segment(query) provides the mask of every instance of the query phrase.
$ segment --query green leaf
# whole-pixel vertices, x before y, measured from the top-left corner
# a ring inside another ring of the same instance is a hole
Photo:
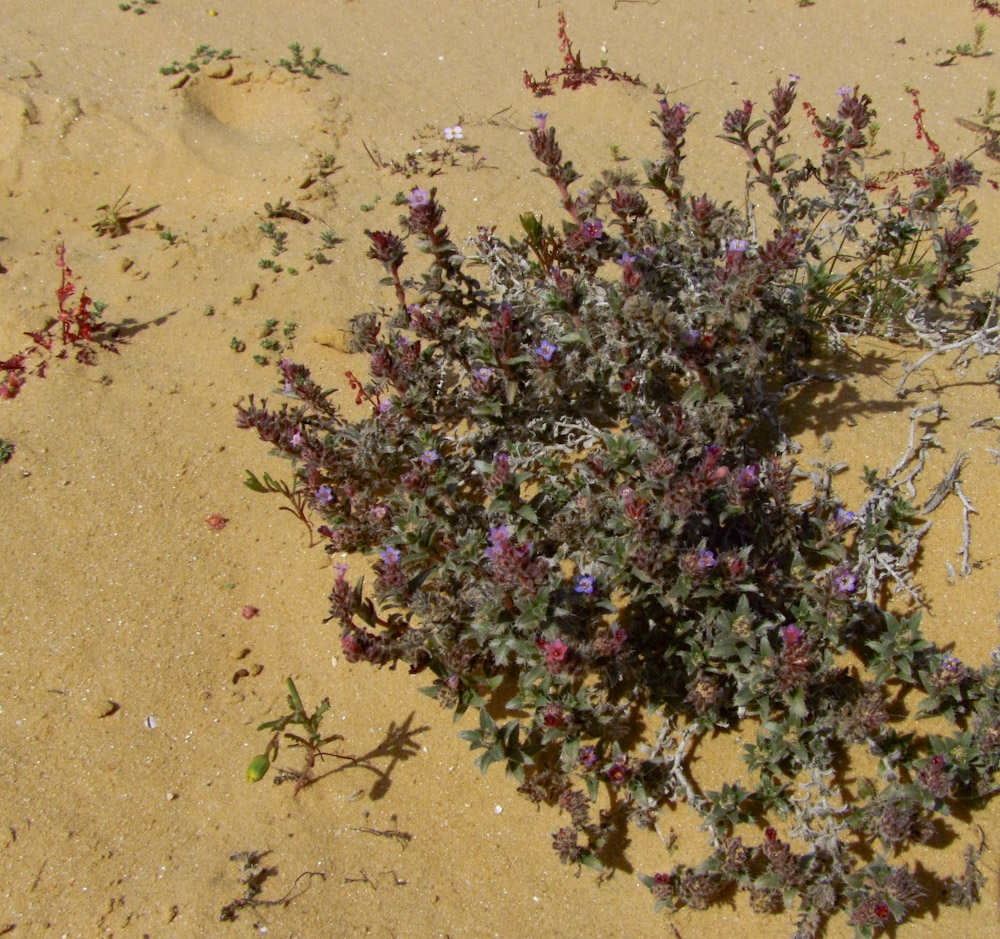
[[[267,493],[268,491],[251,470],[247,469],[246,472],[248,479],[244,480],[244,485],[253,491],[260,493]]]
[[[535,511],[530,504],[523,504],[517,508],[517,514],[533,524],[539,524],[539,519]]]

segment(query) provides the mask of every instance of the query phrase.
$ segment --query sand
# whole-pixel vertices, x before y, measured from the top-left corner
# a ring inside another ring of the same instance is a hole
[[[904,85],[919,87],[928,129],[949,155],[969,153],[982,139],[953,119],[974,118],[997,74],[996,56],[945,61],[979,21],[1000,50],[1000,25],[961,0],[877,4],[860,0],[705,0],[701,3],[519,0],[171,0],[123,12],[114,0],[5,2],[0,53],[0,359],[16,354],[55,311],[60,243],[81,287],[101,301],[126,342],[89,365],[58,359],[0,407],[0,436],[17,447],[0,474],[3,549],[0,606],[0,935],[94,937],[275,935],[285,937],[567,937],[791,935],[791,917],[757,918],[744,904],[666,918],[634,875],[671,866],[661,838],[636,839],[633,864],[603,883],[560,864],[549,843],[559,813],[530,805],[496,767],[482,778],[448,713],[417,691],[424,677],[344,663],[335,627],[324,625],[333,564],[274,499],[244,488],[244,471],[282,473],[253,435],[235,430],[235,401],[273,389],[275,370],[255,364],[265,320],[297,323],[293,352],[324,384],[347,388],[343,372],[365,362],[344,352],[343,332],[353,314],[392,303],[362,231],[397,226],[396,192],[435,184],[458,243],[486,224],[511,233],[521,211],[559,215],[557,192],[535,172],[525,133],[540,106],[584,177],[604,169],[616,144],[634,167],[658,145],[649,121],[655,82],[701,114],[689,135],[689,185],[738,200],[744,172],[738,152],[716,138],[722,114],[792,73],[821,113],[835,108],[837,87],[859,83],[879,108],[885,169],[925,163]],[[811,453],[830,435],[848,501],[860,499],[862,466],[890,466],[906,442],[911,408],[941,397],[950,417],[936,429],[942,444],[920,486],[928,493],[960,449],[969,452],[964,488],[975,507],[971,576],[949,581],[945,569],[961,542],[961,509],[953,498],[938,513],[918,573],[928,592],[927,634],[977,664],[998,644],[997,616],[998,434],[969,426],[1000,408],[983,366],[951,373],[941,361],[913,378],[905,401],[892,393],[906,351],[888,345],[852,364],[849,380],[803,393],[793,428]],[[332,760],[296,799],[289,785],[247,784],[244,767],[265,740],[255,725],[282,713],[288,675],[311,707],[330,697],[326,726],[374,770]],[[970,913],[932,906],[900,936],[998,936],[997,805],[972,818],[987,836],[985,901]],[[555,16],[562,7],[583,60],[639,75],[648,87],[605,83],[537,101],[524,89],[521,72],[560,68]],[[981,187],[978,265],[987,288],[1000,258],[1000,192]],[[220,923],[220,910],[244,894],[234,852],[263,851],[260,900],[280,902],[235,908],[236,922]],[[205,44],[234,58],[213,60],[182,86],[159,70]],[[282,199],[311,221],[281,220],[288,250],[275,259],[259,225]],[[294,41],[344,70],[295,75],[277,65]],[[961,843],[979,835],[960,820],[956,843],[923,859],[948,873],[961,869]],[[91,226],[122,196],[127,232],[101,235]],[[696,853],[702,839],[683,810],[662,822]],[[453,164],[429,159],[455,124],[464,130]],[[709,751],[691,765],[700,781],[721,768]],[[411,152],[422,169],[410,178],[391,170]],[[341,240],[312,259],[325,229]],[[205,522],[214,513],[228,520],[217,532]],[[988,179],[1000,167],[979,155]],[[842,917],[826,935],[848,935]]]

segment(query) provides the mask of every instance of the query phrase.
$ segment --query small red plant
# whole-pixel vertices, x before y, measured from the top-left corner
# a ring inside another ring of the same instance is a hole
[[[916,139],[925,141],[928,148],[936,157],[939,153],[941,147],[933,140],[926,129],[923,119],[925,112],[920,103],[918,89],[908,86],[906,89],[913,101],[915,109],[914,114],[914,120],[917,128]]]
[[[73,278],[73,272],[66,262],[64,243],[57,246],[57,264],[61,273],[60,284],[56,291],[58,306],[57,317],[40,330],[24,332],[33,341],[31,345],[0,363],[0,370],[6,371],[6,377],[0,384],[0,398],[9,400],[15,397],[26,382],[29,371],[29,361],[34,355],[38,359],[30,368],[30,373],[38,377],[44,377],[51,358],[66,358],[69,345],[76,349],[75,359],[83,364],[94,364],[95,344],[116,353],[117,338],[106,338],[101,335],[106,326],[101,322],[93,300],[83,290],[74,306],[69,303],[78,290]],[[62,347],[56,352],[52,351],[58,337]],[[54,331],[57,325],[62,329],[57,337]]]
[[[556,73],[550,73],[546,70],[545,77],[541,80],[537,80],[525,70],[523,79],[525,87],[537,97],[541,97],[554,94],[553,85],[558,79],[562,79],[562,88],[575,89],[585,84],[595,85],[600,78],[610,81],[622,81],[635,85],[643,85],[639,78],[615,71],[604,65],[583,67],[580,52],[574,53],[571,41],[566,32],[566,18],[561,10],[558,15],[560,47],[566,65]]]

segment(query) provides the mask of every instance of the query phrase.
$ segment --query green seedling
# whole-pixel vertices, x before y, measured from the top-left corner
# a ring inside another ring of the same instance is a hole
[[[138,15],[142,15],[146,13],[150,7],[158,4],[159,0],[130,0],[130,2],[122,2],[118,4],[118,9],[124,12],[132,11]]]
[[[322,69],[331,72],[343,75],[349,74],[342,67],[327,61],[320,56],[320,46],[313,47],[311,58],[306,59],[303,53],[303,48],[299,43],[295,42],[288,47],[292,54],[292,59],[285,58],[279,59],[278,66],[286,69],[293,74],[302,74],[310,78],[319,78],[317,72]]]
[[[248,782],[258,782],[265,776],[277,757],[281,739],[288,741],[289,746],[302,748],[306,751],[303,769],[298,772],[283,772],[276,777],[276,782],[295,780],[294,797],[309,782],[316,761],[328,756],[357,763],[356,757],[324,750],[325,746],[335,741],[344,739],[341,735],[335,734],[324,736],[320,729],[322,718],[331,705],[329,699],[325,698],[311,715],[306,712],[293,680],[289,676],[287,680],[289,713],[275,720],[262,723],[256,729],[274,731],[262,754],[256,755],[247,767],[246,775]],[[302,727],[302,733],[294,733],[286,729],[291,725]]]
[[[220,52],[213,49],[207,44],[202,44],[197,47],[186,63],[182,63],[175,59],[170,65],[161,67],[159,71],[164,75],[175,75],[184,73],[195,74],[215,60],[223,61],[235,58],[231,48],[224,49]]]

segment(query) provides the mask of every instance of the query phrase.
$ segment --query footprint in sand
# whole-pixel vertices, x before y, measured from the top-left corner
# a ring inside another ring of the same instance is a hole
[[[291,174],[303,165],[303,154],[318,147],[332,154],[339,145],[338,137],[343,121],[338,115],[341,100],[325,87],[305,86],[276,74],[264,79],[224,80],[205,78],[190,82],[178,92],[182,100],[182,117],[179,131],[182,143],[189,153],[216,171],[227,176],[258,178],[272,174],[277,170]]]

